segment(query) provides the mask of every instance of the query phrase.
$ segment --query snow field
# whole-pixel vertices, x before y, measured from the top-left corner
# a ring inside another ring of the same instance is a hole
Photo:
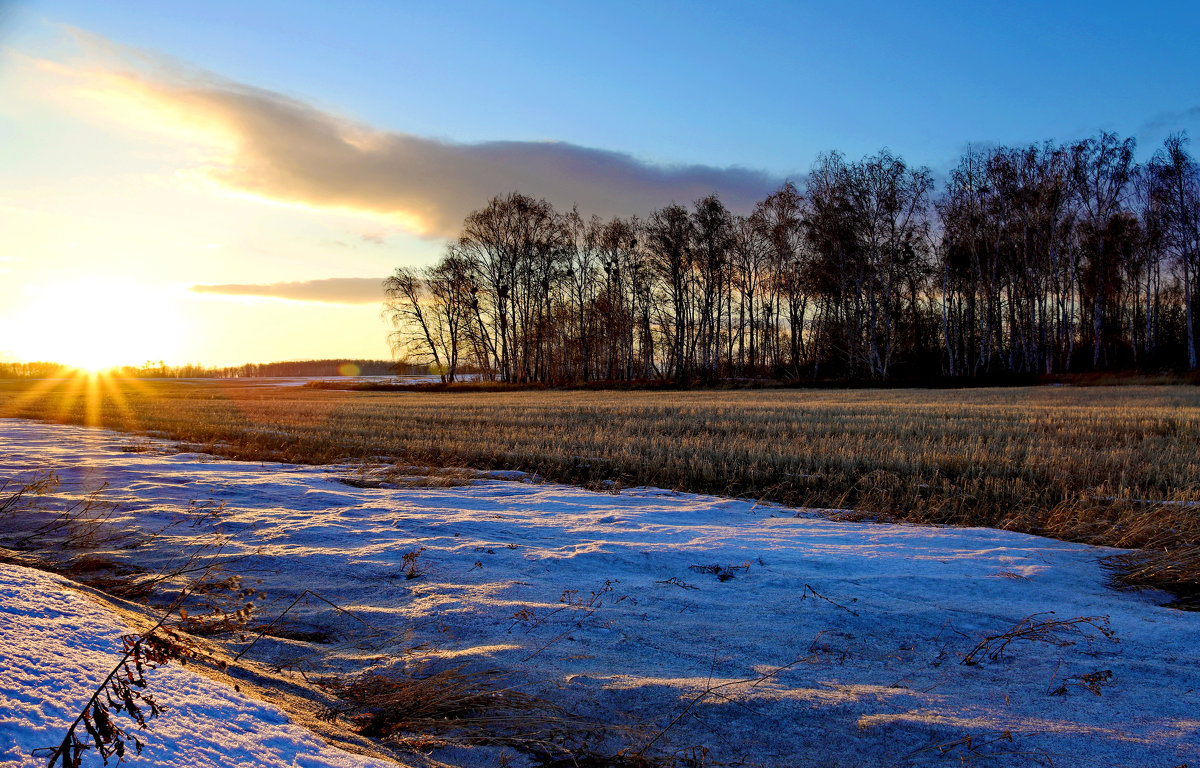
[[[64,479],[59,504],[108,482],[104,497],[120,505],[115,521],[130,531],[162,532],[135,549],[112,548],[106,556],[154,569],[217,531],[230,538],[222,555],[245,557],[234,565],[269,595],[259,614],[269,619],[307,588],[349,610],[361,623],[314,601],[299,608],[290,626],[331,639],[323,644],[268,637],[251,652],[258,659],[314,675],[390,669],[412,658],[509,670],[529,680],[529,690],[583,716],[627,726],[647,740],[687,711],[654,745],[671,755],[708,752],[710,761],[766,766],[850,766],[934,764],[986,758],[990,765],[1173,766],[1200,759],[1200,615],[1160,607],[1163,595],[1112,590],[1100,560],[1110,551],[1003,531],[850,523],[746,501],[635,488],[614,495],[485,475],[461,487],[356,487],[341,481],[355,469],[228,462],[147,443],[153,450],[129,453],[129,435],[6,419],[0,422],[0,478],[36,467],[52,468]],[[62,616],[47,606],[22,614],[19,599],[4,617],[4,692],[36,715],[0,721],[0,754],[9,757],[44,743],[59,715],[50,677],[7,678],[37,665],[30,654],[56,654],[89,668],[121,632],[98,615],[97,630],[52,641]],[[968,666],[959,661],[982,640],[1042,612],[1041,620],[1107,616],[1118,643],[1088,628],[1057,643],[1016,641],[1001,658]],[[265,765],[300,745],[300,737],[239,734],[236,760]],[[212,745],[174,733],[165,720],[151,724],[146,741],[203,756]],[[276,709],[236,698],[224,705],[245,713],[231,721],[289,729]],[[454,749],[434,753],[434,758],[465,765],[494,765],[495,750]],[[1097,696],[1071,679],[1110,670]],[[226,503],[218,515],[194,516],[196,500]],[[406,579],[404,555],[420,549],[418,578]],[[156,675],[192,674],[173,666]],[[1066,695],[1050,695],[1067,680]]]

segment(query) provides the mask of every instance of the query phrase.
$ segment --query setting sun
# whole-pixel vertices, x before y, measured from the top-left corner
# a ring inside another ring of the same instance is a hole
[[[49,360],[92,371],[173,358],[180,344],[182,324],[173,303],[161,292],[133,282],[101,279],[34,287],[27,289],[27,303],[19,318],[18,354],[25,359]]]

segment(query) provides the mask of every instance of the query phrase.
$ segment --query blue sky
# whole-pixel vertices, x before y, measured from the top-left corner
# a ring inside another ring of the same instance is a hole
[[[802,175],[820,152],[838,149],[854,159],[886,147],[941,176],[969,143],[1067,142],[1105,129],[1137,137],[1144,160],[1171,130],[1200,137],[1200,3],[1158,3],[575,3],[79,2],[0,2],[0,221],[9,241],[0,264],[0,358],[28,358],[37,351],[13,341],[35,323],[49,326],[54,296],[100,280],[118,281],[113,296],[155,296],[157,313],[175,313],[178,344],[151,337],[124,350],[125,357],[231,363],[252,359],[387,354],[377,303],[356,298],[394,267],[433,260],[465,211],[513,188],[602,214],[642,212],[675,199],[685,204],[715,187],[736,208],[785,178]],[[39,349],[62,356],[72,331],[63,327]],[[328,301],[299,300],[325,291]]]
[[[381,127],[466,142],[502,139],[550,139],[624,151],[652,161],[751,166],[783,174],[805,170],[817,152],[835,147],[855,157],[886,145],[921,164],[949,164],[965,143],[1065,140],[1106,128],[1156,144],[1163,130],[1143,130],[1153,121],[1180,115],[1178,128],[1200,128],[1200,3],[1045,2],[1041,3],[377,3],[273,2],[135,3],[109,0],[11,5],[3,39],[16,48],[53,47],[57,33],[47,22],[79,27],[119,43],[165,53],[237,81],[285,93]]]

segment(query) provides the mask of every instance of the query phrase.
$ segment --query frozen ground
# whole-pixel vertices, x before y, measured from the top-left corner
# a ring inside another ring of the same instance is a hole
[[[458,486],[345,468],[228,462],[107,431],[0,420],[0,479],[43,466],[62,476],[59,504],[108,483],[103,497],[120,504],[116,524],[147,533],[137,548],[112,547],[108,556],[154,569],[215,532],[230,537],[222,555],[246,555],[232,567],[258,580],[268,596],[259,613],[270,618],[308,587],[351,611],[363,624],[314,601],[288,621],[298,640],[268,639],[253,649],[257,659],[311,675],[389,667],[404,655],[513,671],[543,696],[578,714],[630,726],[649,739],[682,714],[653,747],[675,755],[708,753],[709,763],[761,766],[879,766],[979,762],[986,765],[1171,766],[1200,762],[1200,615],[1161,607],[1162,594],[1113,591],[1100,561],[1106,550],[1002,531],[838,522],[752,502],[641,488],[610,494],[488,475]],[[31,654],[47,653],[54,663],[91,667],[119,632],[113,620],[87,607],[87,602],[8,569],[0,573],[4,715],[0,717],[0,759],[14,760],[70,709],[44,679],[17,677]],[[1054,642],[1014,640],[1002,657],[967,666],[960,661],[980,642],[1039,612],[1038,621],[1107,616],[1118,643],[1087,626]],[[250,729],[261,716],[269,728],[294,729],[263,705],[230,696],[224,706],[244,713],[239,761],[257,761],[251,741],[286,756],[303,737]],[[432,758],[455,765],[495,765],[496,750],[436,750]],[[167,726],[154,723],[146,740],[180,746]],[[63,611],[83,611],[87,630],[64,629]],[[421,549],[417,578],[407,579],[403,555]],[[325,755],[302,765],[363,758]],[[185,750],[202,750],[203,732]],[[714,565],[732,578],[704,571]],[[1098,696],[1081,683],[1095,680]]]

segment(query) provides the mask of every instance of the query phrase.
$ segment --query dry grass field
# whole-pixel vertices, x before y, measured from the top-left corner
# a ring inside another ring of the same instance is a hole
[[[1170,587],[1185,597],[1195,597],[1200,570],[1200,387],[1158,387],[804,391],[778,390],[656,392],[556,391],[484,393],[353,392],[216,380],[148,381],[81,378],[54,382],[0,381],[0,416],[97,425],[184,441],[205,451],[232,458],[313,463],[382,460],[415,464],[525,470],[546,478],[600,488],[649,485],[841,510],[883,519],[997,527],[1146,551],[1124,559],[1123,568],[1133,581]]]

